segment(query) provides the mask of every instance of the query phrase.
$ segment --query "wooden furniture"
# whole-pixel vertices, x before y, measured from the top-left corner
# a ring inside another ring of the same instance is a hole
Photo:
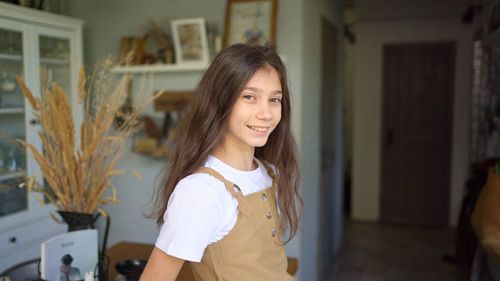
[[[107,249],[107,254],[109,258],[109,280],[114,281],[118,274],[115,268],[115,264],[121,260],[132,259],[142,259],[147,260],[152,252],[154,245],[126,242],[121,242]],[[177,279],[177,281],[185,281],[194,280],[188,263],[185,263],[181,270]]]
[[[192,91],[168,91],[170,92],[165,92],[157,98],[154,102],[154,111],[164,111],[166,112],[171,111],[181,111],[185,109],[192,101],[194,95]]]
[[[116,263],[122,260],[129,259],[142,259],[147,260],[151,253],[154,246],[153,245],[136,243],[126,242],[121,242],[107,249],[107,254],[109,258],[109,280],[114,281],[118,274],[114,267]],[[191,271],[189,263],[185,263],[182,268],[176,281],[195,281]],[[298,260],[295,258],[288,258],[288,271],[291,275],[295,275],[298,269]]]
[[[35,194],[28,193],[25,188],[18,188],[22,176],[35,177],[39,183],[43,183],[40,171],[32,157],[28,157],[22,147],[14,144],[13,139],[18,138],[25,140],[38,148],[42,147],[37,135],[40,126],[35,119],[30,106],[25,102],[15,78],[16,74],[22,76],[35,96],[39,97],[42,84],[41,74],[44,72],[48,80],[55,81],[63,87],[66,93],[69,93],[75,120],[80,123],[81,110],[77,107],[77,81],[79,69],[82,64],[82,20],[75,19],[6,3],[0,1],[0,148],[0,272],[11,266],[40,256],[40,243],[50,237],[66,231],[66,226],[57,224],[49,217],[49,208],[40,204],[37,200]]]

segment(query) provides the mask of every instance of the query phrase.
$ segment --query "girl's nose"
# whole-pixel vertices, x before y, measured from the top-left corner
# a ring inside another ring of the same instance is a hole
[[[263,102],[259,104],[259,109],[256,117],[259,119],[263,120],[268,121],[272,119],[272,114],[270,106],[268,102]]]

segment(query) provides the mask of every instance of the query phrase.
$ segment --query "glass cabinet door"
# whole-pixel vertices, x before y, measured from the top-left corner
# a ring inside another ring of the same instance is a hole
[[[71,96],[71,69],[70,56],[71,58],[70,39],[57,37],[47,35],[39,35],[39,42],[40,66],[41,92],[45,86],[50,88],[50,83],[54,82],[63,88],[69,103],[72,104]],[[48,187],[48,183],[44,178],[43,185],[47,192],[52,193],[51,189]],[[49,202],[46,197],[44,199],[45,203]]]
[[[71,52],[70,47],[70,40],[66,38],[60,38],[44,35],[39,35],[40,68],[42,76],[40,76],[50,82],[53,81],[60,85],[64,90],[69,100],[71,97],[71,71],[70,56]]]
[[[26,154],[24,149],[20,144],[16,143],[15,139],[25,140],[26,136],[24,104],[24,98],[16,80],[16,75],[24,76],[23,37],[21,31],[12,30],[4,28],[0,28],[0,219],[1,217],[28,209],[28,199],[26,189],[18,187],[22,178],[26,173]]]

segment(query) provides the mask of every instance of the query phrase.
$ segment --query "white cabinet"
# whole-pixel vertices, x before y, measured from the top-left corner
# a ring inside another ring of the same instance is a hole
[[[40,170],[31,156],[26,154],[24,149],[12,143],[9,138],[21,138],[40,148],[40,142],[37,135],[40,126],[36,123],[30,106],[25,101],[15,80],[16,74],[23,77],[35,96],[39,96],[42,85],[41,74],[61,85],[71,100],[74,117],[78,124],[81,119],[81,110],[77,102],[77,85],[78,73],[82,63],[82,21],[80,20],[0,2],[0,272],[12,265],[27,259],[38,257],[40,253],[40,242],[55,234],[65,232],[67,226],[55,224],[49,216],[50,206],[42,206],[37,200],[35,194],[27,193],[25,189],[15,187],[20,175],[35,176],[39,182],[43,182]]]

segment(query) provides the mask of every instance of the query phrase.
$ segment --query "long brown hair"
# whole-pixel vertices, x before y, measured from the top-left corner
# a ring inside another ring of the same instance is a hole
[[[227,120],[238,97],[247,83],[258,70],[272,66],[277,72],[281,81],[282,93],[282,110],[281,119],[274,131],[270,135],[265,146],[255,148],[255,157],[275,166],[278,197],[278,205],[281,215],[281,225],[284,232],[288,231],[289,236],[285,243],[295,235],[297,230],[302,203],[298,190],[299,184],[299,173],[295,142],[290,129],[290,113],[291,109],[286,70],[282,61],[274,49],[269,46],[255,46],[243,44],[235,44],[225,49],[218,54],[205,72],[195,90],[193,102],[179,126],[175,143],[170,159],[170,165],[165,166],[163,173],[163,181],[156,198],[156,210],[155,215],[158,224],[163,223],[163,215],[167,208],[168,201],[173,192],[176,185],[181,179],[193,173],[205,163],[209,155],[222,139],[226,130]]]

